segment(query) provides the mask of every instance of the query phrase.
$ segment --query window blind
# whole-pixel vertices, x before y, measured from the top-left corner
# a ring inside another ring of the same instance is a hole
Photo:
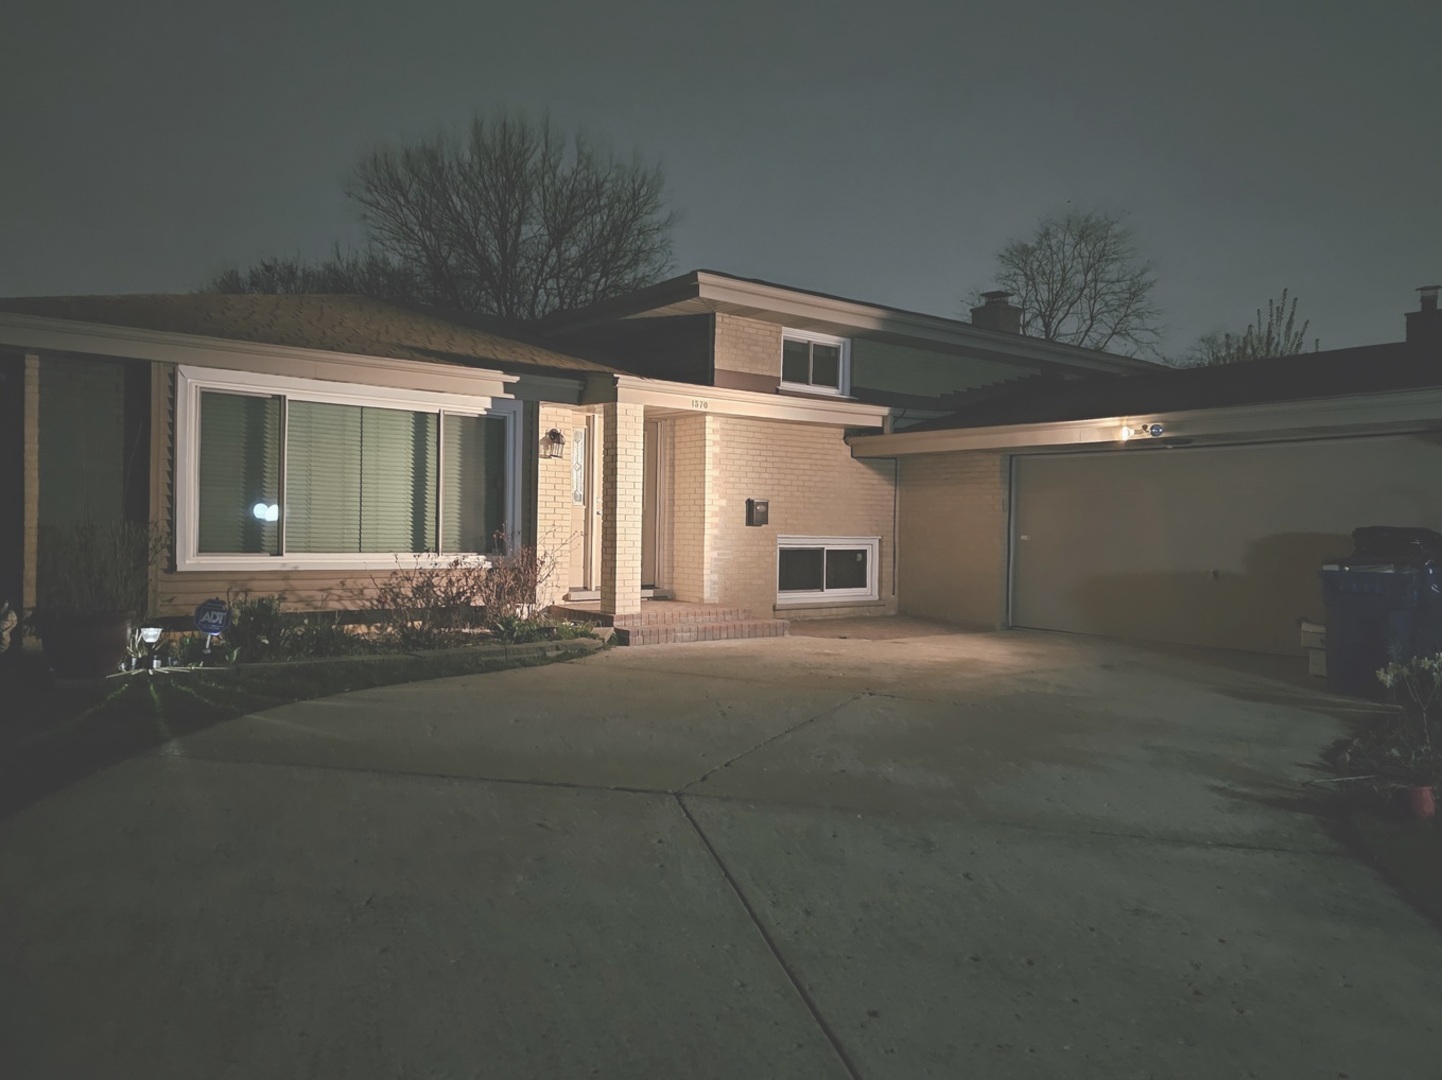
[[[204,553],[238,553],[279,554],[279,528],[277,515],[266,512],[280,502],[281,398],[210,392],[200,394],[202,435],[199,452],[198,551]]]

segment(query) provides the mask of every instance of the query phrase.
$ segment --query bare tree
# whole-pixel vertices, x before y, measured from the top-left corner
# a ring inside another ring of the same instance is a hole
[[[1032,239],[1012,241],[998,253],[997,287],[1013,294],[1022,311],[1022,333],[1075,345],[1133,355],[1154,355],[1160,335],[1159,312],[1150,300],[1156,281],[1150,264],[1139,260],[1133,235],[1119,216],[1093,211],[1072,211],[1043,219]]]
[[[374,150],[360,160],[345,191],[359,208],[369,244],[363,255],[310,266],[291,260],[267,260],[249,270],[224,273],[211,286],[224,291],[332,291],[332,287],[515,320],[535,320],[555,312],[575,309],[656,282],[670,270],[673,214],[665,205],[663,171],[634,154],[624,159],[580,134],[568,137],[555,131],[547,117],[536,123],[519,114],[500,111],[490,117],[476,116],[463,136],[439,135],[422,141]]]
[[[419,300],[418,284],[405,269],[373,251],[360,253],[342,252],[337,246],[329,259],[318,263],[308,263],[299,258],[267,258],[243,270],[231,268],[217,275],[209,284],[207,291],[227,293],[299,294],[329,293],[366,295],[391,300]]]
[[[1288,309],[1288,290],[1283,288],[1280,301],[1268,300],[1266,318],[1258,308],[1256,321],[1248,325],[1240,336],[1222,332],[1213,332],[1202,336],[1186,358],[1179,362],[1179,366],[1216,366],[1270,357],[1295,355],[1304,352],[1310,320],[1304,320],[1300,328],[1295,326],[1297,299],[1293,298]],[[1312,352],[1319,349],[1319,339],[1314,338]]]

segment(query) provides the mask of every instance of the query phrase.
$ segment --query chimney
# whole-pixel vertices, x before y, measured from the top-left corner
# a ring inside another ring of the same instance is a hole
[[[1442,349],[1442,312],[1438,308],[1438,294],[1442,287],[1438,285],[1430,285],[1419,288],[1420,298],[1420,310],[1406,313],[1406,342]]]
[[[1021,309],[1010,302],[1010,293],[998,290],[981,293],[984,304],[971,309],[971,324],[980,328],[1016,334],[1021,334]],[[1435,308],[1435,290],[1433,300]]]

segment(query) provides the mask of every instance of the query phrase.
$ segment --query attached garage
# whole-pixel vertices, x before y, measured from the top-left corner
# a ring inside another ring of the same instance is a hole
[[[1421,525],[1442,531],[1442,433],[1425,433],[1198,448],[1145,443],[1101,452],[1013,456],[1010,620],[1013,626],[1269,652],[1298,652],[1297,618],[1324,615],[1316,570],[1325,557],[1349,552],[1353,528],[1371,524]]]
[[[1407,314],[1407,341],[1192,369],[1159,368],[1142,374],[1030,380],[962,395],[951,414],[878,435],[858,434],[848,440],[856,457],[899,460],[897,571],[901,612],[981,626],[1034,628],[1137,640],[1297,654],[1299,619],[1326,617],[1317,570],[1327,557],[1351,553],[1353,529],[1369,525],[1422,526],[1442,533],[1442,316],[1434,288],[1423,290],[1422,310]]]

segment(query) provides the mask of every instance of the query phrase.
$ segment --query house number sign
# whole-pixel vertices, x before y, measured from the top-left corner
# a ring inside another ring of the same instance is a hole
[[[573,505],[584,505],[586,497],[586,478],[585,474],[586,456],[586,429],[574,429],[573,434],[571,468]]]

